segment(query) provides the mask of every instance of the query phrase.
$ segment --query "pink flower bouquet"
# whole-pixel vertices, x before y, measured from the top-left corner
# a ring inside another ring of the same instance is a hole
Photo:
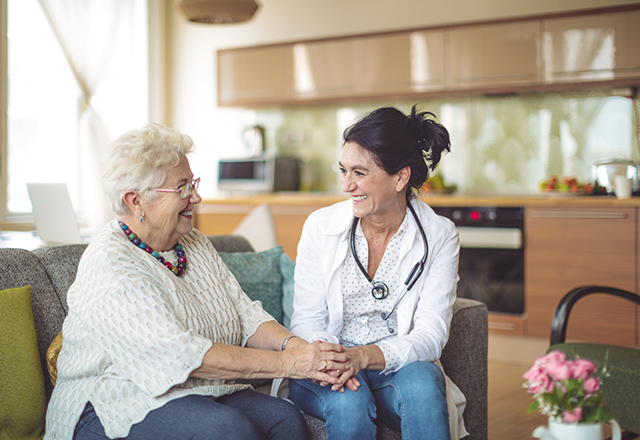
[[[562,351],[551,351],[547,355],[537,358],[533,365],[523,376],[526,381],[524,385],[528,393],[532,394],[535,400],[529,405],[528,413],[539,411],[558,422],[567,423],[597,423],[610,421],[613,417],[612,411],[604,405],[601,382],[596,373],[596,365],[588,359],[580,358],[573,360],[568,360]],[[604,370],[600,373],[604,375]]]

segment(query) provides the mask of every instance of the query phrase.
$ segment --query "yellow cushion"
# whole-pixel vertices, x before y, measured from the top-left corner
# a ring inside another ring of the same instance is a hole
[[[55,386],[57,378],[57,362],[58,356],[62,347],[63,338],[61,330],[56,336],[48,348],[46,353],[47,367],[51,382]]]
[[[34,325],[31,301],[31,286],[0,290],[0,352],[0,440],[15,440],[40,439],[44,436],[46,405],[46,400],[43,371],[39,356],[36,331]]]

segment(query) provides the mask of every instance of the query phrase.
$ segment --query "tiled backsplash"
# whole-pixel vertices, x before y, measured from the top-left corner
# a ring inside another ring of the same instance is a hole
[[[347,106],[341,105],[286,108],[256,111],[257,122],[267,128],[267,145],[281,153],[300,155],[307,165],[302,188],[320,191],[340,191],[339,178],[335,170],[340,153],[342,131],[366,112],[382,106],[395,106],[407,113],[415,103],[420,110],[433,112],[451,134],[452,152],[444,156],[438,169],[448,184],[457,184],[459,191],[475,193],[536,193],[540,182],[551,176],[574,176],[580,181],[589,181],[591,165],[598,159],[606,158],[639,159],[638,148],[639,127],[638,116],[640,106],[638,98],[613,95],[610,91],[582,91],[578,92],[472,97],[415,101],[391,101]],[[627,88],[618,94],[627,94]]]

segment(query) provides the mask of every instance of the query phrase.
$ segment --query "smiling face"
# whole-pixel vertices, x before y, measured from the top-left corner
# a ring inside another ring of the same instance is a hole
[[[191,232],[193,228],[193,207],[203,200],[194,189],[187,198],[182,199],[179,192],[157,192],[151,201],[142,199],[141,204],[144,214],[144,222],[135,225],[140,231],[139,235],[148,245],[159,251],[165,251],[171,249],[176,242],[183,236]],[[188,160],[184,157],[177,166],[169,168],[161,188],[176,189],[192,181],[193,175]]]
[[[377,221],[382,221],[390,215],[404,214],[406,206],[405,190],[410,174],[410,168],[406,167],[395,174],[389,174],[377,165],[371,153],[354,142],[347,142],[344,146],[339,164],[342,175],[341,182],[343,191],[350,195],[353,205],[353,215],[362,219],[367,218]]]

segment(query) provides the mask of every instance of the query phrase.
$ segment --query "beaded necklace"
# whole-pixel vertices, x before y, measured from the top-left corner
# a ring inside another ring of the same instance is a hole
[[[127,237],[133,244],[149,253],[178,277],[182,276],[187,266],[187,260],[184,249],[181,244],[177,243],[172,247],[178,258],[177,264],[174,267],[171,262],[166,261],[159,253],[143,242],[137,236],[128,226],[121,221],[117,222]]]

